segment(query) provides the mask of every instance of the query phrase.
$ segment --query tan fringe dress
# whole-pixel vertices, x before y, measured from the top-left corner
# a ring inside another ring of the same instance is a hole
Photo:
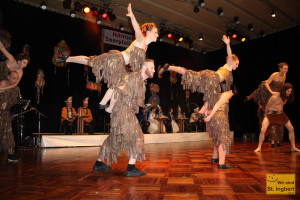
[[[229,91],[231,86],[233,82],[233,79],[232,72],[227,70],[225,67],[220,67],[217,71],[207,70],[203,70],[198,72],[191,70],[186,70],[186,72],[182,77],[182,84],[184,88],[185,89],[189,89],[193,92],[197,92],[202,93],[204,94],[203,99],[204,102],[208,102],[208,108],[210,111],[219,99],[219,94],[221,91]],[[220,85],[220,78],[219,73],[220,75],[221,73],[225,80]]]
[[[231,146],[230,129],[228,117],[229,105],[227,102],[227,104],[223,104],[216,112],[212,117],[210,121],[207,124],[207,129],[211,138],[212,138],[214,146],[218,148],[220,144],[224,144],[225,149],[223,150],[226,150],[226,154],[229,154]]]
[[[104,82],[107,83],[107,87],[113,89],[122,79],[124,75],[130,71],[136,71],[140,70],[141,64],[145,61],[146,57],[145,50],[141,48],[137,47],[132,44],[124,51],[129,57],[129,69],[126,68],[124,58],[121,52],[117,50],[112,50],[107,53],[101,54],[101,55],[90,58],[87,64],[92,67],[93,72],[96,77],[96,81],[99,82],[104,79]]]
[[[10,109],[13,105],[17,103],[17,98],[19,95],[19,87],[15,87],[4,92],[0,93],[0,104],[1,108],[4,102],[8,103],[7,104],[5,109],[0,109],[0,151],[9,152],[7,153],[11,155],[15,153],[14,149],[15,145],[14,136],[12,131],[10,113]]]
[[[144,107],[145,92],[146,90],[145,83],[140,72],[131,72],[124,76],[121,82],[116,86],[115,90],[117,98],[118,99],[112,111],[111,116],[111,125],[110,134],[104,142],[101,148],[99,158],[103,161],[107,158],[107,164],[110,165],[114,162],[117,163],[117,156],[120,156],[122,150],[126,150],[128,158],[131,158],[131,156],[139,161],[145,160],[144,145],[144,136],[136,115],[139,111],[139,107]]]

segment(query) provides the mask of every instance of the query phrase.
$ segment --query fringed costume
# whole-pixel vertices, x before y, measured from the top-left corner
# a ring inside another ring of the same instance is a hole
[[[107,158],[107,164],[110,165],[114,162],[117,163],[117,156],[120,156],[122,150],[126,150],[128,158],[132,157],[142,162],[145,158],[144,147],[144,136],[142,130],[135,114],[137,114],[139,110],[139,107],[144,107],[145,92],[146,90],[144,81],[140,72],[132,72],[124,76],[120,83],[116,86],[115,91],[115,96],[117,99],[111,114],[111,125],[110,134],[104,142],[101,148],[99,158],[103,161]]]
[[[0,93],[0,150],[2,150],[6,152],[10,155],[15,154],[15,149],[14,151],[15,145],[14,136],[12,131],[10,113],[10,109],[13,105],[17,103],[17,98],[19,95],[19,87],[15,87],[4,92]],[[6,102],[7,104],[5,108],[6,109],[1,109],[2,105]]]
[[[226,154],[229,154],[231,145],[230,130],[228,116],[229,108],[229,104],[227,103],[228,104],[223,104],[216,112],[212,117],[210,121],[207,124],[207,129],[211,138],[212,138],[214,146],[218,148],[221,144],[223,144],[225,148],[224,150],[226,150]]]
[[[182,84],[184,88],[185,89],[189,89],[193,92],[197,92],[202,93],[204,94],[203,99],[204,102],[208,102],[208,109],[212,109],[212,108],[218,100],[219,98],[219,94],[221,91],[228,91],[233,82],[233,79],[232,72],[227,70],[225,67],[220,67],[217,71],[207,70],[203,70],[198,72],[191,70],[186,70],[186,72],[182,77]],[[219,74],[220,74],[224,77],[225,81],[220,84],[220,78]]]
[[[272,95],[266,87],[265,85],[266,81],[263,81],[260,85],[258,89],[254,91],[254,101],[259,104],[263,105],[267,105],[267,104],[269,100]],[[277,141],[283,141],[284,125],[280,125],[271,123],[270,124],[267,130],[266,134],[269,138],[270,140]],[[276,81],[272,81],[269,85],[272,91],[276,92],[280,92],[284,85],[284,82]],[[261,124],[264,117],[264,112],[259,106],[258,110],[258,114],[257,115],[259,120],[260,126],[261,128]]]
[[[90,66],[93,68],[93,72],[96,77],[96,81],[99,82],[103,79],[107,84],[107,88],[115,88],[117,84],[121,81],[124,75],[129,71],[136,71],[140,70],[141,64],[145,61],[146,57],[145,50],[141,48],[137,47],[132,44],[124,52],[129,56],[129,69],[125,67],[125,63],[124,58],[121,52],[117,50],[112,50],[107,53],[102,54],[98,56],[93,57],[89,59],[88,64]]]

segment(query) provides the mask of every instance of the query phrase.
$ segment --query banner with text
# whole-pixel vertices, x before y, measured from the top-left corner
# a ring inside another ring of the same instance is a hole
[[[128,34],[106,29],[103,29],[103,33],[104,43],[114,45],[116,46],[127,47],[135,40],[135,36],[133,35]]]

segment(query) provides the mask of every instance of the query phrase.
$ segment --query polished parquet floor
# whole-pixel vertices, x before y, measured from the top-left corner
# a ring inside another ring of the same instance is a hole
[[[232,146],[231,153],[227,157],[227,163],[236,167],[232,169],[218,169],[217,165],[210,162],[212,154],[212,145],[211,141],[158,144],[146,144],[146,162],[138,162],[136,166],[148,174],[143,177],[128,178],[124,176],[128,160],[125,153],[119,159],[117,164],[113,164],[111,171],[104,172],[91,170],[98,155],[99,147],[55,148],[39,149],[22,149],[18,153],[22,161],[16,163],[8,163],[5,154],[1,153],[0,180],[0,199],[87,199],[144,200],[161,200],[178,199],[183,200],[206,199],[210,200],[217,199],[223,200],[228,199],[254,200],[265,199],[300,199],[300,153],[291,152],[289,142],[284,142],[282,147],[273,149],[267,143],[263,145],[263,150],[260,154],[252,151],[258,146],[256,142],[245,142],[236,140]],[[266,174],[296,174],[296,195],[266,195]],[[300,148],[300,141],[296,145]]]

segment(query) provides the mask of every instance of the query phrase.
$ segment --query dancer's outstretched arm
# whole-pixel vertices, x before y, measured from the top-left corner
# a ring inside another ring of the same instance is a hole
[[[67,58],[66,61],[67,62],[76,63],[86,65],[88,64],[88,61],[90,58],[86,56],[71,56]]]
[[[144,37],[141,30],[139,25],[132,11],[131,4],[132,3],[129,3],[127,8],[128,12],[126,15],[126,16],[130,17],[133,28],[135,32],[135,36],[137,41],[140,42],[142,42],[144,39]]]
[[[232,96],[233,95],[228,92],[223,92],[220,98],[216,104],[214,106],[210,114],[205,118],[204,117],[204,121],[209,122],[212,117],[215,113],[220,107],[221,106],[229,101],[229,100]]]
[[[230,39],[229,35],[228,37],[225,35],[223,35],[222,39],[225,44],[226,44],[227,56],[228,56],[227,59],[227,65],[232,66],[233,66],[232,51],[230,45]]]

